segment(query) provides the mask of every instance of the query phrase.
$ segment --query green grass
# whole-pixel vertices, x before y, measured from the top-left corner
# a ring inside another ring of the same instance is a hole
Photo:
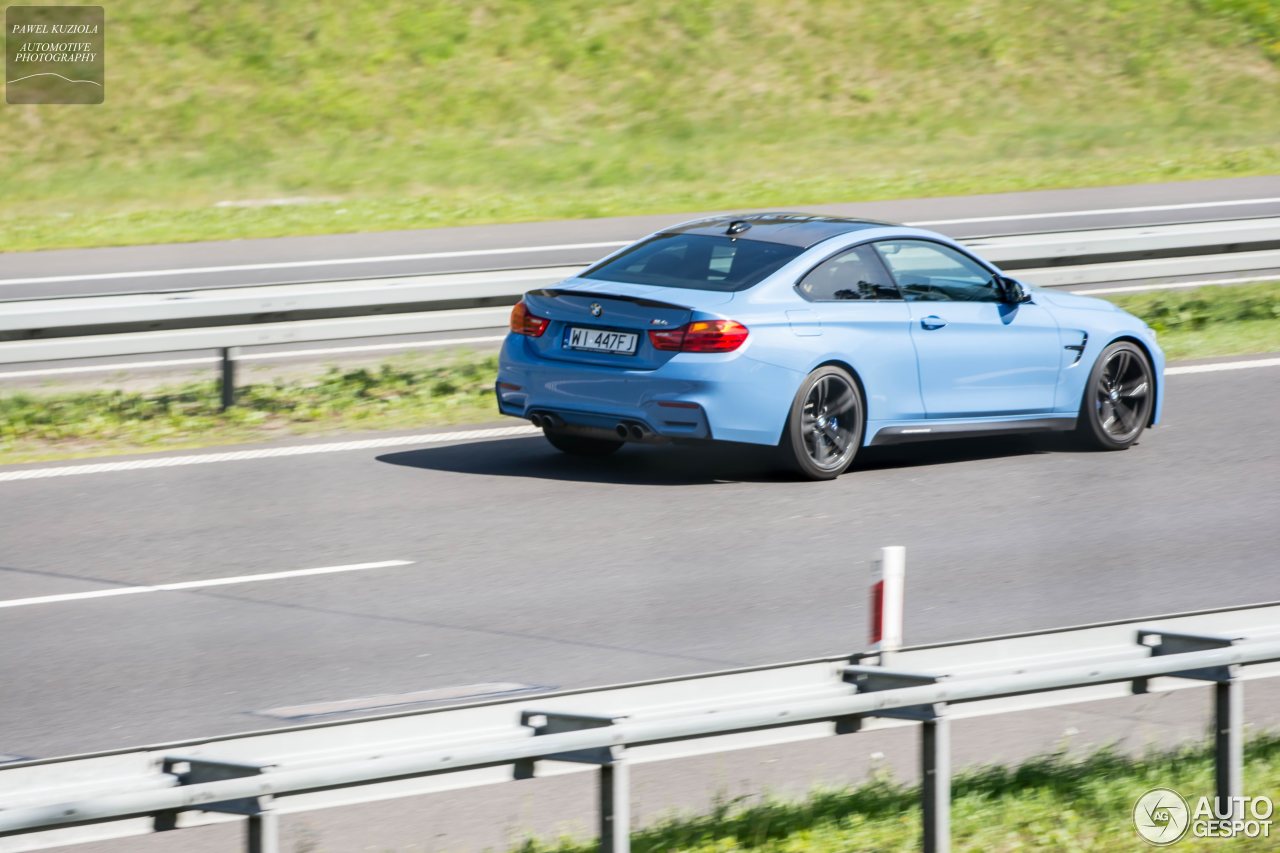
[[[1198,358],[1275,352],[1280,351],[1280,324],[1273,320],[1250,320],[1197,329],[1180,330],[1161,336],[1160,343],[1170,361]]]
[[[352,231],[748,206],[798,206],[823,202],[1272,173],[1280,161],[1280,26],[1273,0],[1081,0],[1068,6],[1015,0],[859,0],[603,0],[445,0],[330,3],[132,0],[107,6],[107,102],[101,106],[7,106],[0,126],[1,250]],[[316,198],[313,204],[256,208],[214,207],[221,200]]]
[[[953,783],[953,849],[960,851],[1110,851],[1147,849],[1132,827],[1131,811],[1137,798],[1154,786],[1171,787],[1188,799],[1194,811],[1197,798],[1213,792],[1213,765],[1205,749],[1192,749],[1131,759],[1104,750],[1079,762],[1055,755],[1034,760],[1015,768],[992,767],[959,775]],[[634,853],[725,853],[742,850],[764,853],[852,853],[856,851],[910,851],[919,849],[918,791],[883,779],[853,789],[819,791],[800,801],[770,801],[746,807],[727,804],[706,816],[679,816],[632,835]],[[1245,794],[1280,798],[1280,737],[1258,737],[1246,749]],[[1275,838],[1252,840],[1193,839],[1187,836],[1173,850],[1274,850]],[[555,843],[528,841],[519,853],[589,853],[596,846],[571,839]]]
[[[0,396],[0,464],[127,452],[163,451],[331,432],[426,427],[498,419],[492,388],[498,365],[495,356],[460,352],[443,358],[405,354],[372,368],[330,369],[314,381],[284,380],[246,384],[237,389],[237,407],[220,413],[218,382],[210,380],[145,391],[18,392]]]
[[[247,382],[238,389],[237,406],[226,413],[218,412],[218,384],[212,380],[142,391],[111,390],[61,391],[54,388],[0,395],[0,464],[129,452],[171,450],[331,432],[415,428],[498,419],[492,388],[497,368],[496,356],[461,352],[446,356],[414,354],[395,357],[373,368],[330,369],[320,377]],[[1280,281],[1253,285],[1162,291],[1124,296],[1114,301],[1153,324],[1170,359],[1280,351]]]
[[[1233,17],[1244,24],[1251,40],[1260,45],[1266,55],[1274,61],[1280,61],[1280,5],[1272,0],[1197,0],[1197,6],[1209,13]]]
[[[1155,291],[1112,297],[1111,301],[1143,319],[1157,331],[1160,345],[1169,360],[1258,353],[1280,351],[1280,281],[1224,288],[1208,287],[1185,290]]]

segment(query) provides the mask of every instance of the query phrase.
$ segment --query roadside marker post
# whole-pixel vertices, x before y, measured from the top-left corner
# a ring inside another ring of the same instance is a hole
[[[872,580],[870,593],[869,636],[871,654],[878,654],[880,666],[885,666],[893,653],[901,648],[903,641],[903,625],[905,570],[905,546],[887,546],[882,548],[872,563]]]

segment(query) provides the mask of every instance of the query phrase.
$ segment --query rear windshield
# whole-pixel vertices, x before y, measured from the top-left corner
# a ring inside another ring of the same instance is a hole
[[[680,288],[727,292],[744,290],[754,285],[801,253],[799,247],[720,236],[670,234],[658,236],[639,244],[583,273],[582,278]]]

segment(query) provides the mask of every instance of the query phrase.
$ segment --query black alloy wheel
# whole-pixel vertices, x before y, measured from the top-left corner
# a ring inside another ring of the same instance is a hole
[[[1084,393],[1077,431],[1089,446],[1105,450],[1123,450],[1134,444],[1150,421],[1154,399],[1154,382],[1152,369],[1145,353],[1132,342],[1121,341],[1108,346],[1096,361]]]
[[[837,366],[826,366],[817,369],[807,377],[797,393],[784,431],[782,445],[786,461],[803,476],[816,480],[834,479],[849,467],[861,444],[864,425],[864,404],[858,385],[849,373]]]

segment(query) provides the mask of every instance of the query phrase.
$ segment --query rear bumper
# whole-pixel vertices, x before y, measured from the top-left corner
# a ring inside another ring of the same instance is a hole
[[[681,353],[654,370],[627,370],[546,359],[532,353],[521,337],[512,335],[503,343],[496,389],[499,410],[504,414],[525,418],[535,413],[555,415],[571,426],[613,431],[620,422],[637,422],[648,428],[657,439],[711,439],[773,445],[778,442],[793,395],[803,377],[798,373],[752,359],[743,352],[716,354]]]

